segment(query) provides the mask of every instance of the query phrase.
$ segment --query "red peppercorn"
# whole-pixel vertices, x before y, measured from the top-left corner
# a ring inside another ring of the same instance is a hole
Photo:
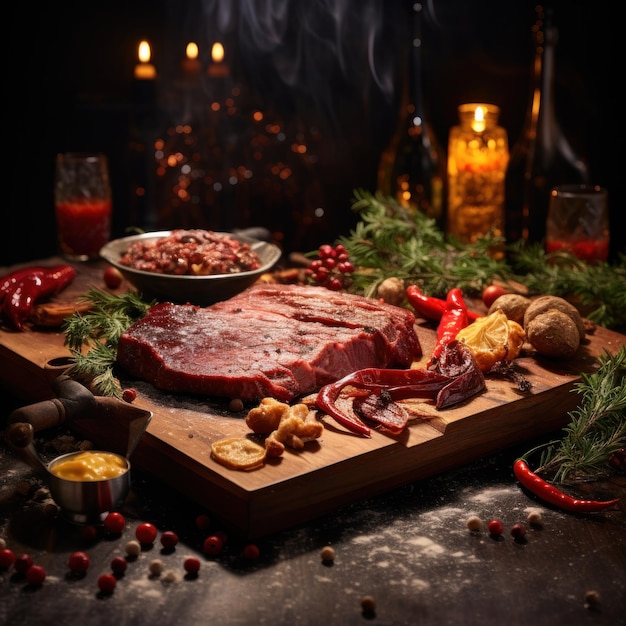
[[[15,561],[15,555],[12,550],[6,548],[1,550],[0,551],[0,568],[4,569],[8,569]]]
[[[85,572],[88,568],[90,563],[90,559],[86,552],[78,551],[71,554],[68,560],[68,566],[71,571],[75,573],[81,573]]]
[[[125,527],[126,521],[124,517],[121,513],[117,512],[109,512],[103,522],[105,530],[113,534],[119,534],[123,531]]]
[[[37,586],[42,585],[46,577],[46,571],[42,566],[38,565],[31,565],[26,572],[26,577],[27,581],[30,585]]]
[[[112,593],[116,585],[117,580],[113,574],[102,574],[98,579],[98,586],[100,590],[104,593],[108,594]]]
[[[184,562],[184,567],[185,571],[192,575],[194,575],[198,573],[201,565],[199,559],[196,557],[187,557]]]
[[[137,391],[133,388],[127,388],[123,390],[122,394],[122,398],[125,402],[130,403],[134,402],[137,396]]]
[[[114,574],[122,574],[127,570],[128,563],[124,557],[119,556],[115,556],[111,562],[111,568]]]
[[[174,549],[177,544],[179,540],[177,534],[172,531],[164,531],[161,536],[160,540],[163,547],[168,550]]]
[[[17,573],[21,574],[25,574],[27,571],[33,564],[32,558],[27,554],[19,554],[15,559],[14,564],[14,568]]]
[[[156,539],[158,533],[156,528],[153,524],[146,522],[140,523],[136,529],[135,534],[138,541],[143,544],[152,544]]]
[[[210,555],[214,556],[220,553],[223,547],[223,543],[221,539],[216,535],[211,535],[205,539],[203,545],[203,549],[204,553]]]

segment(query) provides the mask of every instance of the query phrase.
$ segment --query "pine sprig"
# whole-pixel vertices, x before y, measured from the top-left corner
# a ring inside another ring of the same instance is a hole
[[[557,295],[572,301],[591,321],[609,328],[626,325],[626,255],[621,254],[615,264],[601,263],[591,265],[567,253],[546,253],[541,245],[516,242],[507,246],[502,238],[489,235],[472,244],[464,244],[443,233],[434,220],[419,212],[409,212],[394,199],[362,190],[355,190],[352,209],[359,214],[359,221],[349,235],[338,239],[345,247],[356,270],[350,290],[371,297],[375,296],[379,285],[387,278],[397,277],[418,285],[426,294],[444,298],[451,287],[460,287],[468,297],[479,297],[484,288],[495,280],[523,285],[530,295]],[[506,254],[497,257],[489,252],[503,249]]]
[[[606,351],[600,356],[598,369],[593,374],[583,375],[581,381],[572,390],[582,396],[581,401],[577,408],[569,413],[571,420],[563,429],[564,437],[558,442],[551,442],[545,445],[537,472],[549,473],[554,472],[554,481],[563,483],[572,478],[576,479],[581,477],[594,478],[607,473],[607,463],[610,456],[617,451],[626,447],[626,346],[622,346],[614,356]]]
[[[93,288],[82,297],[80,301],[92,303],[88,313],[76,313],[64,322],[65,342],[72,354],[73,364],[67,373],[87,382],[99,393],[106,396],[121,397],[122,391],[118,381],[114,378],[113,369],[116,361],[117,347],[121,334],[134,322],[143,317],[154,302],[145,303],[136,292],[130,291],[117,295]]]

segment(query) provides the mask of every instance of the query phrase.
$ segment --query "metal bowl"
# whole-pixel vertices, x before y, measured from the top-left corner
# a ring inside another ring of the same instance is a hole
[[[188,303],[204,306],[230,298],[253,284],[264,273],[269,272],[281,256],[281,250],[276,245],[239,234],[223,233],[248,244],[260,256],[261,266],[256,270],[227,274],[198,276],[182,275],[168,275],[134,269],[119,263],[121,257],[135,241],[159,239],[170,235],[173,231],[158,231],[116,239],[105,245],[100,252],[100,256],[119,270],[122,274],[145,298],[180,303]]]
[[[83,453],[83,450],[62,455],[52,460],[47,466],[49,487],[52,498],[61,510],[62,515],[72,522],[80,524],[99,523],[107,513],[119,509],[128,494],[130,486],[130,463],[128,459],[115,453],[105,452],[109,455],[113,455],[122,459],[126,466],[126,470],[116,477],[99,480],[74,480],[60,477],[52,471],[55,466],[67,461],[73,457]],[[100,452],[91,450],[87,452]]]

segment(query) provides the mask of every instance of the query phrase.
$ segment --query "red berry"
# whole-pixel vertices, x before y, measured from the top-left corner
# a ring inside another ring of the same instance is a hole
[[[41,585],[44,581],[46,577],[46,571],[42,566],[38,565],[31,565],[26,572],[26,579],[30,585]]]
[[[242,554],[243,558],[247,560],[255,560],[259,558],[260,552],[258,546],[254,544],[249,544],[244,547]]]
[[[111,567],[112,571],[116,574],[122,574],[126,571],[128,564],[125,558],[117,556],[112,559],[111,563]]]
[[[490,308],[494,301],[502,295],[505,295],[509,293],[505,288],[499,285],[492,285],[494,284],[486,286],[482,294],[482,298],[484,305],[488,308]]]
[[[15,555],[12,550],[6,548],[1,550],[0,551],[0,568],[5,569],[9,568],[15,561]]]
[[[498,536],[502,534],[504,529],[503,524],[500,520],[494,519],[488,523],[488,531],[491,535]]]
[[[123,276],[120,271],[116,268],[112,266],[108,266],[104,271],[103,278],[105,283],[108,288],[113,289],[117,289],[121,284],[123,280]]]
[[[219,530],[214,533],[215,537],[216,535],[222,541],[222,545],[226,545],[228,541],[228,536],[226,532],[222,530]]]
[[[15,571],[21,574],[25,574],[27,571],[33,564],[32,558],[27,554],[21,554],[15,558],[14,567]]]
[[[164,531],[161,536],[160,540],[162,545],[166,549],[173,549],[177,544],[179,540],[177,534],[172,531]]]
[[[124,517],[121,513],[117,512],[109,512],[105,518],[103,524],[106,531],[113,534],[119,534],[123,531],[125,527],[126,521]]]
[[[205,530],[209,528],[211,521],[209,515],[205,514],[200,514],[196,516],[195,524],[197,529],[201,530]]]
[[[136,529],[135,534],[138,541],[143,544],[152,544],[156,539],[158,534],[157,529],[153,524],[146,522],[140,523]]]
[[[215,535],[211,535],[205,539],[203,545],[203,549],[204,553],[213,556],[219,554],[221,551],[223,546],[223,542],[221,538]]]
[[[88,568],[90,564],[90,559],[86,552],[78,551],[71,554],[68,560],[68,566],[71,571],[75,573],[80,573],[85,572]]]
[[[131,388],[128,388],[123,390],[122,394],[122,398],[125,402],[130,403],[134,402],[137,396],[137,393],[135,389]]]
[[[515,523],[511,528],[510,534],[516,539],[520,539],[524,537],[526,533],[526,529],[523,523]]]
[[[184,562],[184,570],[190,574],[197,574],[200,568],[200,560],[196,557],[188,557]]]
[[[113,592],[117,582],[117,580],[113,574],[102,574],[98,579],[98,586],[101,591],[108,594]]]

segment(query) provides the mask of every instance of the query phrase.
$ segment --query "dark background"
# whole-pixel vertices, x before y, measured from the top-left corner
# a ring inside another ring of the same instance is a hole
[[[259,225],[268,227],[287,250],[310,250],[347,232],[355,220],[350,208],[353,188],[375,189],[378,160],[396,125],[402,63],[399,55],[410,39],[410,1],[338,0],[333,3],[305,2],[275,3],[155,0],[46,3],[35,8],[23,3],[12,9],[7,27],[15,31],[5,74],[5,155],[8,162],[0,266],[45,257],[56,252],[52,191],[54,155],[63,150],[100,150],[109,156],[114,199],[114,236],[123,235],[128,227],[153,228],[191,226],[229,229]],[[519,136],[527,105],[532,52],[531,27],[535,20],[534,3],[526,0],[437,0],[425,3],[424,54],[425,74],[424,95],[439,142],[445,147],[450,127],[457,123],[457,105],[463,102],[480,101],[498,103],[511,146]],[[624,248],[624,229],[618,227],[614,160],[609,157],[621,123],[612,109],[615,91],[611,32],[616,13],[608,2],[560,1],[551,3],[560,35],[557,51],[557,117],[576,150],[588,161],[593,182],[609,188],[612,235],[611,255]],[[204,111],[215,95],[209,82],[185,101],[181,93],[180,67],[187,41],[198,41],[204,62],[213,40],[224,42],[232,81],[241,87],[238,115],[218,120],[215,129],[203,118],[193,126],[201,145],[209,135],[214,157],[227,173],[229,166],[255,163],[254,176],[218,193],[205,194],[194,214],[178,213],[167,184],[156,180],[152,144],[193,111]],[[158,74],[154,99],[132,80],[139,40],[148,39]],[[269,143],[266,132],[256,135],[247,127],[250,110],[264,109],[267,120],[280,123],[286,139]],[[251,158],[250,144],[264,140],[262,167]],[[291,146],[300,142],[309,145],[306,160],[297,156]],[[270,167],[277,164],[291,176],[275,177]],[[376,42],[368,57],[368,41]],[[137,187],[145,188],[145,195],[137,196]]]

